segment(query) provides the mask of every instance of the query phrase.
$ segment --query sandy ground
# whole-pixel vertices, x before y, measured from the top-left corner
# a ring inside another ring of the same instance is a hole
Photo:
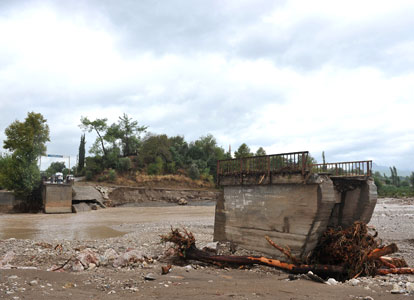
[[[168,263],[163,255],[169,246],[159,244],[160,235],[168,232],[171,226],[185,227],[194,233],[200,249],[212,241],[214,218],[214,206],[170,206],[166,207],[134,207],[112,208],[76,214],[55,215],[35,214],[0,215],[0,269],[0,299],[173,299],[357,299],[410,299],[414,294],[390,294],[397,284],[404,293],[409,284],[414,284],[414,276],[395,275],[371,278],[362,278],[357,281],[331,285],[318,283],[304,279],[288,280],[288,274],[268,267],[258,266],[248,269],[222,269],[195,263],[189,264],[173,265],[169,274],[161,275],[161,267]],[[396,242],[400,249],[400,253],[410,265],[414,266],[414,232],[413,228],[414,208],[414,200],[382,199],[378,203],[371,222],[378,230],[385,243]],[[75,272],[70,268],[53,272],[47,270],[61,266],[87,249],[96,254],[100,262],[98,266],[90,265],[90,269]],[[132,248],[142,254],[140,259],[126,266],[114,267],[111,258],[106,255],[109,250],[121,256]],[[7,265],[4,259],[8,252],[11,259]]]

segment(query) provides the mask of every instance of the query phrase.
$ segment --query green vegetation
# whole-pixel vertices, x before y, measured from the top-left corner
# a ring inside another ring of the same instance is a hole
[[[45,154],[46,150],[45,142],[49,141],[49,128],[43,116],[39,113],[29,112],[23,122],[15,121],[5,129],[6,139],[3,147],[8,150],[10,154],[0,156],[0,187],[10,190],[13,190],[16,195],[27,200],[29,206],[32,206],[40,200],[40,195],[39,190],[41,180],[39,167],[37,165],[37,160],[39,156]]]
[[[84,175],[85,157],[86,152],[85,151],[85,147],[86,143],[85,139],[85,135],[84,133],[81,137],[80,141],[78,159],[77,174],[82,175]]]
[[[231,158],[230,153],[226,153],[222,147],[218,146],[215,138],[209,134],[191,142],[186,142],[183,136],[174,136],[170,137],[164,134],[158,134],[148,133],[144,136],[141,135],[146,132],[148,126],[139,126],[137,122],[125,114],[115,124],[108,125],[107,119],[90,120],[86,117],[82,117],[80,126],[84,131],[96,133],[96,139],[89,151],[92,155],[84,159],[86,167],[83,172],[88,180],[96,179],[103,180],[109,177],[108,173],[110,169],[119,174],[133,175],[137,172],[144,174],[155,175],[177,174],[186,175],[194,179],[199,179],[213,183],[217,172],[217,160]],[[242,144],[236,152],[236,157],[254,156],[246,144]],[[262,155],[266,154],[263,148],[259,148],[257,154]],[[81,148],[84,142],[83,136],[78,156],[81,157]],[[81,173],[79,166],[77,173]]]
[[[65,177],[67,175],[69,171],[66,167],[64,162],[52,162],[48,168],[46,170],[44,175],[47,177],[51,177],[53,175],[58,172],[62,172]]]
[[[414,172],[412,172],[410,176],[398,176],[397,168],[394,166],[390,167],[391,175],[390,177],[384,174],[380,174],[379,172],[375,172],[373,177],[378,190],[378,195],[382,197],[414,197]]]
[[[235,151],[234,156],[235,154],[235,158],[242,158],[249,157],[253,156],[253,153],[251,153],[250,148],[244,143],[240,145],[237,151]]]

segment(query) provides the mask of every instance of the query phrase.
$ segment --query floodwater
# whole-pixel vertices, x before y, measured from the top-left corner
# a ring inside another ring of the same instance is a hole
[[[214,206],[203,207],[199,206],[177,206],[175,207],[122,207],[102,209],[95,211],[77,213],[61,214],[0,214],[0,239],[7,239],[11,238],[22,239],[33,239],[40,240],[44,239],[93,240],[122,236],[130,231],[126,228],[131,228],[131,226],[122,226],[126,224],[132,225],[136,224],[149,223],[159,221],[175,221],[178,219],[185,221],[186,219],[203,217],[214,218]]]

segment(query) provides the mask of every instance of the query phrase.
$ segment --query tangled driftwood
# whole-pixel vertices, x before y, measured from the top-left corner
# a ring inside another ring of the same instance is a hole
[[[289,249],[281,247],[272,241],[269,237],[265,237],[270,244],[284,254],[290,262],[289,263],[274,259],[265,257],[253,256],[240,256],[214,255],[209,252],[198,249],[195,244],[195,239],[193,234],[184,229],[181,233],[178,229],[171,229],[170,233],[161,237],[163,242],[171,242],[175,245],[175,249],[179,256],[185,259],[195,260],[220,265],[244,265],[261,264],[275,267],[296,274],[310,271],[322,277],[333,277],[337,279],[342,280],[353,278],[363,275],[382,275],[391,273],[398,274],[414,274],[414,268],[409,268],[403,259],[386,257],[385,255],[391,254],[397,252],[398,248],[394,243],[382,248],[376,238],[377,234],[373,235],[369,233],[369,228],[365,223],[359,222],[355,222],[352,226],[344,230],[340,228],[330,228],[324,233],[319,242],[312,255],[304,262],[292,255]]]

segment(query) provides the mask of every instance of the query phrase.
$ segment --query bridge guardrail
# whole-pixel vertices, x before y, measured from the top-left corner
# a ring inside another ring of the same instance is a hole
[[[266,174],[275,173],[300,173],[305,174],[308,168],[307,160],[309,153],[307,150],[302,152],[295,152],[261,156],[257,156],[224,160],[217,161],[217,177],[225,175],[235,175],[261,173],[259,174],[268,173]]]
[[[308,150],[300,152],[295,152],[270,155],[221,160],[217,161],[217,175],[218,185],[220,182],[220,177],[227,176],[235,176],[252,175],[257,174],[270,176],[270,174],[299,173],[303,175],[309,173],[326,173],[331,176],[342,177],[366,177],[372,175],[372,161],[359,161],[343,162],[319,164],[309,164],[308,160],[309,154]]]
[[[372,176],[372,161],[370,160],[368,161],[360,161],[342,162],[319,164],[314,164],[310,166],[310,171],[313,173],[327,173],[332,176],[344,177],[367,176]]]

